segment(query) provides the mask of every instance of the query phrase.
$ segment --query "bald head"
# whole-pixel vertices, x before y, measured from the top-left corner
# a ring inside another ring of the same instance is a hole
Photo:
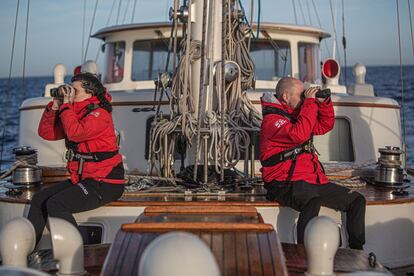
[[[276,98],[282,100],[283,100],[283,94],[287,93],[291,96],[295,91],[299,90],[303,90],[302,85],[303,87],[303,83],[299,80],[291,77],[284,77],[279,80],[276,87]]]
[[[302,100],[301,96],[304,89],[304,85],[300,80],[293,78],[289,77],[285,77],[281,79],[280,79],[276,87],[276,98],[280,101],[284,103],[288,106],[294,109],[300,108],[301,104],[302,104]]]

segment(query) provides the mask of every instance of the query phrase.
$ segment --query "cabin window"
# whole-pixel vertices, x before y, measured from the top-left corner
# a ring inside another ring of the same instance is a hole
[[[305,82],[321,84],[321,71],[319,51],[319,44],[311,43],[306,43],[302,42],[298,44],[299,68],[299,77],[301,81]]]
[[[351,131],[350,122],[345,118],[336,118],[334,128],[329,132],[323,135],[314,136],[314,141],[316,148],[320,154],[319,159],[324,162],[329,161],[347,161],[351,162],[355,161]]]
[[[255,65],[256,79],[261,80],[274,80],[281,77],[290,76],[291,74],[291,51],[289,42],[285,41],[273,40],[265,40],[263,41],[252,41],[250,51],[251,56]]]
[[[104,83],[114,83],[121,82],[123,78],[124,72],[125,50],[125,42],[112,42],[105,44],[105,49],[104,51],[105,55],[104,64],[103,77]]]
[[[162,40],[148,40],[144,41],[135,41],[133,45],[132,79],[134,81],[153,80],[157,78],[158,73],[165,71],[165,67],[167,59],[168,51],[168,41]],[[168,69],[171,73],[172,69],[172,63],[173,54],[171,53],[169,63],[169,67]]]

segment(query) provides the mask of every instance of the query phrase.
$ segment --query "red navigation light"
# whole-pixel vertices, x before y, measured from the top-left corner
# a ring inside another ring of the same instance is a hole
[[[322,71],[324,76],[329,79],[335,78],[338,76],[339,72],[340,69],[339,64],[335,59],[328,59],[324,61],[322,68],[323,68]]]

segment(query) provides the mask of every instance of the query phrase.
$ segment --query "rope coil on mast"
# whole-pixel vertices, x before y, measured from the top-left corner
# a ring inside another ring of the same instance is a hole
[[[215,104],[209,103],[210,108],[206,113],[204,109],[206,104],[203,94],[199,96],[198,115],[198,121],[195,115],[195,103],[192,94],[192,80],[189,66],[197,59],[211,58],[212,26],[208,28],[208,40],[210,44],[202,50],[202,42],[190,39],[191,23],[187,24],[187,29],[181,44],[181,57],[172,80],[170,107],[170,118],[164,117],[155,122],[151,130],[150,151],[149,161],[151,170],[156,167],[159,171],[166,166],[172,167],[177,135],[182,135],[188,147],[192,147],[196,137],[201,135],[201,129],[208,129],[208,160],[211,160],[216,172],[221,174],[221,180],[224,176],[224,169],[234,167],[239,161],[242,156],[242,152],[246,152],[251,142],[249,131],[258,131],[261,121],[261,116],[252,104],[245,91],[254,85],[254,65],[249,53],[246,38],[251,32],[250,26],[242,22],[237,13],[232,11],[230,2],[226,0],[223,4],[223,34],[222,61],[215,63],[215,75],[206,80],[205,69],[209,68],[210,75],[212,70],[212,64],[202,63],[200,75],[200,90],[206,91],[205,86],[210,85],[211,98],[216,100]],[[233,66],[237,71],[236,79],[228,82],[224,81],[224,72],[227,65]],[[195,151],[195,164],[193,174],[193,179],[197,180],[197,166],[201,140]],[[163,177],[174,177],[173,168],[164,171]],[[204,21],[203,38],[206,42],[206,25],[214,23]],[[209,9],[215,6],[210,2]],[[203,13],[208,13],[204,6]],[[209,189],[207,184],[204,189]],[[164,173],[168,170],[168,176]]]

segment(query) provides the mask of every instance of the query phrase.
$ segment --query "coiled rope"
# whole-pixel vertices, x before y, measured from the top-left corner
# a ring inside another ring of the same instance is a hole
[[[195,137],[200,135],[201,129],[208,131],[208,159],[211,160],[217,173],[222,173],[224,169],[234,168],[241,158],[244,151],[246,153],[251,142],[249,133],[259,131],[262,118],[260,113],[254,107],[247,95],[246,90],[254,86],[254,74],[255,68],[248,49],[248,36],[252,33],[249,25],[231,16],[227,9],[230,4],[228,1],[223,10],[227,17],[223,20],[228,31],[224,31],[223,60],[237,67],[238,75],[234,81],[226,83],[223,79],[223,61],[215,64],[214,81],[208,80],[212,93],[211,98],[216,100],[209,110],[204,111],[205,101],[204,96],[200,94],[197,117],[194,99],[191,92],[192,82],[191,73],[189,69],[191,63],[201,58],[203,53],[212,53],[204,50],[200,41],[190,40],[188,31],[181,43],[181,58],[173,78],[172,83],[170,106],[170,118],[159,118],[154,122],[151,132],[149,166],[148,174],[152,173],[154,168],[159,171],[163,177],[169,178],[174,177],[173,164],[176,142],[176,136],[181,133],[189,148],[194,144]],[[195,151],[195,167],[197,167],[201,141]],[[202,73],[200,81],[200,90],[205,90],[206,81]],[[204,22],[211,27],[211,22]],[[211,50],[208,45],[206,50]],[[195,176],[198,170],[194,170]]]
[[[7,171],[0,175],[0,179],[3,179],[7,177],[15,170],[19,167],[26,167],[33,168],[37,168],[37,153],[35,153],[33,154],[21,156],[16,156],[16,160],[13,164]]]

